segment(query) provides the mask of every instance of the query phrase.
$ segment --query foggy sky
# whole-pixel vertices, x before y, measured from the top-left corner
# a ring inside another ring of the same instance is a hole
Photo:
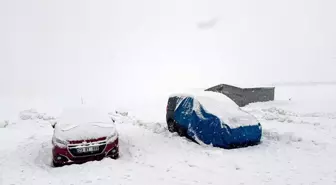
[[[336,81],[335,69],[336,63],[336,13],[334,9],[336,2],[332,0],[290,0],[274,1],[264,0],[252,1],[248,0],[232,1],[225,0],[207,1],[194,0],[178,1],[151,0],[139,1],[134,0],[94,1],[78,0],[74,1],[56,0],[52,1],[36,0],[2,0],[0,4],[0,96],[15,95],[32,98],[43,96],[51,97],[80,96],[116,99],[121,96],[137,96],[131,93],[142,94],[166,92],[179,87],[208,87],[217,83],[248,84],[254,85],[285,81]]]

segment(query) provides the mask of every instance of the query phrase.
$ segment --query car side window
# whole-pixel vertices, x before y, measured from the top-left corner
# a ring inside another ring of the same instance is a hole
[[[176,105],[177,101],[178,98],[176,97],[170,97],[168,101],[167,109],[170,110],[175,110]]]

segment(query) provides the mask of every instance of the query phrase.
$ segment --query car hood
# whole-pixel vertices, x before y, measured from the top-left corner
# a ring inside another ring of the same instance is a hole
[[[224,124],[225,124],[231,128],[236,128],[246,126],[258,125],[259,123],[259,122],[256,117],[242,110],[238,110],[240,111],[235,112],[235,114],[230,115],[226,117],[222,117],[221,119],[223,123]]]
[[[90,122],[86,123],[80,123],[74,124],[60,123],[56,124],[54,132],[55,137],[63,140],[72,141],[89,139],[93,139],[110,136],[116,133],[116,129],[114,124],[109,122],[105,123],[106,122]]]

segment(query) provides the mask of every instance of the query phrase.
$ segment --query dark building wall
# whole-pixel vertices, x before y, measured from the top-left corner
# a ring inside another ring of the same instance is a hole
[[[222,85],[219,85],[212,87],[208,89],[206,89],[206,91],[210,91],[219,92],[224,94],[234,101],[235,102],[240,106],[243,104],[244,95],[243,94],[243,89],[237,87],[224,84],[220,84]]]
[[[244,89],[244,96],[246,100],[246,104],[254,102],[258,102],[273,101],[274,99],[274,92],[275,88],[251,88],[249,89]]]
[[[238,106],[244,106],[250,103],[257,102],[273,101],[274,99],[274,92],[275,88],[274,87],[258,88],[241,88],[229,85],[223,84],[222,84],[210,88],[205,91],[210,91],[219,92],[224,94],[237,103]]]

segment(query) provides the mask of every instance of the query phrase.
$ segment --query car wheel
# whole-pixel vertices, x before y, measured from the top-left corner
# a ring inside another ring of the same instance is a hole
[[[52,166],[55,167],[62,167],[63,165],[64,164],[56,163],[53,161],[52,162]]]
[[[173,120],[169,120],[167,124],[168,130],[173,133],[174,132],[176,132],[176,125],[174,121]]]
[[[186,130],[184,128],[180,127],[178,127],[177,131],[179,136],[183,137],[186,136]]]
[[[119,157],[119,153],[117,153],[113,155],[110,157],[113,159],[118,159]]]

